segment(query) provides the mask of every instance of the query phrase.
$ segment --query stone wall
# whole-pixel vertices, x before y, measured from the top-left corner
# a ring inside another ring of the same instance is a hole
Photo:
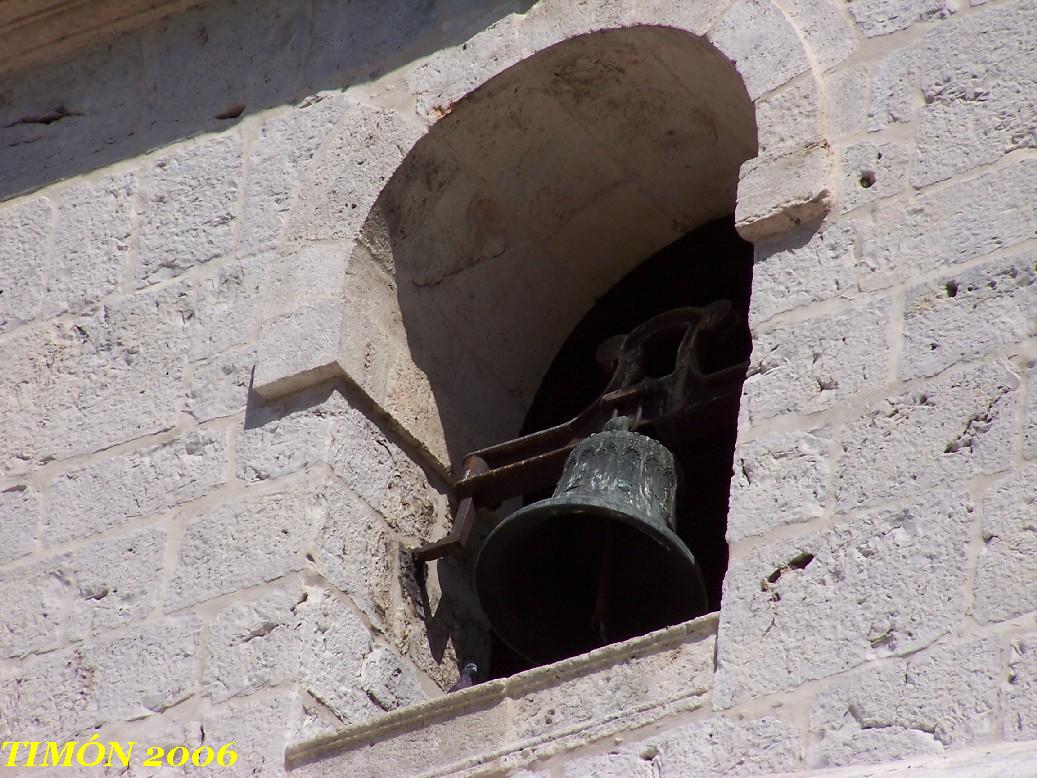
[[[469,693],[476,721],[486,694],[507,697],[507,737],[540,736],[540,745],[484,769],[568,775],[743,774],[842,766],[1037,737],[1037,154],[1037,3],[832,0],[684,4],[643,0],[518,2],[241,4],[220,0],[58,61],[6,76],[0,86],[0,360],[0,525],[4,529],[0,560],[0,733],[5,741],[103,736],[153,744],[238,742],[240,773],[281,773],[286,748],[439,695],[456,677],[457,658],[485,651],[485,635],[457,573],[443,565],[431,582],[432,603],[418,604],[404,591],[398,549],[446,532],[449,452],[442,443],[444,408],[409,367],[392,278],[376,298],[356,247],[378,197],[422,136],[474,88],[544,48],[598,30],[653,24],[699,35],[734,64],[755,109],[760,157],[742,166],[737,201],[743,232],[757,243],[751,318],[755,347],[742,401],[729,522],[731,559],[717,633],[670,668],[623,673],[628,654],[606,652],[572,672],[604,674],[577,695],[571,671],[535,671],[534,686],[594,711],[599,686],[658,702],[657,714],[567,737],[517,702],[523,681]],[[687,682],[694,704],[671,710],[659,689]],[[375,324],[398,334],[366,347]]]

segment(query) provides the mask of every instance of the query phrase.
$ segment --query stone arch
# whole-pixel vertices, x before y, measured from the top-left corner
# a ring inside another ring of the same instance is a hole
[[[300,250],[300,288],[326,288],[342,279],[343,289],[311,304],[300,304],[264,325],[254,382],[258,393],[271,398],[334,375],[346,374],[444,467],[468,445],[485,444],[513,429],[553,347],[547,337],[538,356],[515,368],[525,384],[501,376],[499,366],[490,380],[443,393],[449,377],[482,370],[467,343],[468,366],[458,354],[432,356],[422,344],[433,330],[456,327],[458,318],[446,323],[441,305],[417,303],[421,290],[464,275],[476,283],[480,263],[451,266],[448,256],[439,276],[400,254],[401,236],[432,206],[444,207],[435,170],[456,152],[441,136],[511,88],[523,88],[510,76],[543,63],[594,62],[593,44],[606,40],[635,53],[654,47],[655,67],[692,92],[711,86],[694,69],[709,59],[709,77],[724,87],[700,102],[716,112],[704,124],[741,109],[755,125],[754,149],[738,141],[737,191],[699,193],[736,212],[738,231],[749,240],[769,238],[825,216],[829,201],[830,160],[824,131],[822,101],[811,54],[783,11],[768,0],[692,3],[577,3],[543,0],[526,13],[506,18],[459,47],[440,51],[403,76],[415,111],[400,110],[398,94],[379,107],[367,102],[351,103],[340,135],[326,143],[349,148],[355,168],[318,172],[289,220],[297,243],[309,238],[345,241],[340,251],[312,262],[313,247]],[[550,322],[550,329],[563,338],[593,298],[633,266],[629,251],[625,259],[591,269],[540,268],[547,288],[591,277],[596,281],[552,309],[568,311],[569,319]],[[447,235],[443,239],[475,242],[474,254],[488,260],[509,249],[501,243],[507,217],[492,201],[471,191],[469,199],[452,204],[465,214],[451,226],[470,235]],[[670,222],[639,237],[639,258],[717,214],[683,212],[662,208]],[[455,418],[461,392],[476,392],[463,407],[485,407],[495,420],[473,421],[466,433],[446,432],[467,422]],[[609,77],[608,67],[624,70],[632,61],[611,60],[603,68],[584,67],[580,77]],[[485,290],[507,288],[500,276]],[[533,101],[540,86],[526,89],[525,97]],[[318,277],[330,268],[334,283]]]

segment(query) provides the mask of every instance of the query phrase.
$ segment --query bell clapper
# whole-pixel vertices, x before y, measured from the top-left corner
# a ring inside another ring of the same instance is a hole
[[[615,536],[614,527],[606,525],[604,529],[605,536],[603,540],[596,599],[591,618],[591,624],[600,639],[602,647],[610,642],[608,636],[608,619],[610,607],[610,591],[615,543]]]

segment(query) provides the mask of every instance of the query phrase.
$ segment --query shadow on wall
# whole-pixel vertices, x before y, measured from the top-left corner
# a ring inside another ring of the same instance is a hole
[[[204,132],[224,130],[246,114],[284,104],[291,104],[323,89],[339,89],[374,78],[443,47],[458,44],[507,14],[526,10],[535,0],[261,0],[254,2],[215,0],[200,7],[78,52],[70,60],[5,75],[0,82],[0,200],[123,160]]]
[[[465,98],[419,142],[387,186],[364,227],[348,271],[360,278],[365,264],[394,279],[409,357],[433,394],[448,453],[455,467],[466,452],[516,436],[553,357],[576,325],[602,294],[648,257],[692,230],[734,212],[739,165],[757,153],[754,108],[736,71],[710,44],[688,33],[654,26],[591,33],[556,45],[512,67]]]

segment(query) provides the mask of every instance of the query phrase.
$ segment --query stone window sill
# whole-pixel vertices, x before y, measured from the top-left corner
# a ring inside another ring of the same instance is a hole
[[[673,714],[706,706],[713,685],[716,630],[720,614],[715,613],[576,657],[426,701],[291,748],[286,755],[287,768],[297,776],[346,775],[402,775],[422,764],[425,775],[444,775],[473,768],[502,769],[576,748],[652,722]]]

